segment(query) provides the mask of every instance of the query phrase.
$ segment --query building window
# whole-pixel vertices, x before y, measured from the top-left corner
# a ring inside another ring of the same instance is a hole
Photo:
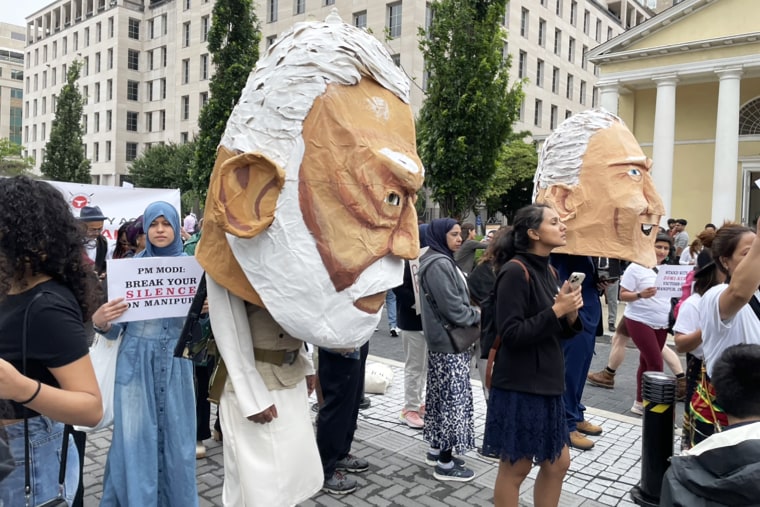
[[[305,0],[295,0],[294,8],[294,12],[296,15],[305,13]]]
[[[73,37],[73,50],[76,51],[78,50],[79,42],[78,32],[74,32]]]
[[[566,119],[572,116],[572,114],[573,114],[571,110],[566,110],[565,113],[565,119]]]
[[[113,48],[109,48],[107,54],[107,69],[109,69],[109,70],[113,68]]]
[[[555,14],[559,17],[563,16],[562,15],[563,9],[563,0],[556,0],[556,7]]]
[[[191,6],[191,0],[184,0],[184,10],[190,10]]]
[[[126,161],[134,161],[137,157],[137,150],[138,146],[137,143],[131,142],[127,142],[125,149],[125,157]]]
[[[88,115],[83,113],[82,118],[82,126],[83,134],[87,134],[88,132]],[[35,127],[36,129],[36,124]]]
[[[138,117],[138,113],[131,111],[127,111],[126,116],[126,130],[135,132],[137,131]]]
[[[128,80],[127,85],[127,100],[136,101],[138,100],[138,92],[139,82],[137,81]]]
[[[584,34],[589,35],[590,27],[590,13],[588,10],[584,10],[583,30]]]
[[[552,78],[552,92],[558,95],[560,76],[560,69],[557,67],[553,67]]]
[[[579,97],[579,101],[581,105],[585,105],[586,103],[586,98],[587,86],[585,81],[581,80],[580,82]]]
[[[19,88],[11,88],[10,95],[11,98],[22,99],[23,97],[23,90]]]
[[[139,51],[131,49],[128,49],[128,58],[127,65],[128,69],[133,70],[139,70]]]
[[[521,8],[521,12],[520,35],[525,38],[529,37],[528,36],[529,30],[529,11],[525,8]]]
[[[156,23],[155,19],[152,19],[148,21],[148,35],[149,39],[151,39],[155,38],[155,23]]]
[[[84,47],[88,47],[90,42],[90,32],[89,28],[85,28],[84,31]]]
[[[108,79],[107,82],[106,100],[112,100],[113,94],[113,83],[112,79]]]
[[[190,115],[190,99],[189,95],[186,95],[181,97],[182,119],[183,120],[188,120]]]
[[[102,53],[98,52],[95,55],[95,71],[96,73],[100,72],[101,68],[101,54]]]
[[[190,70],[190,60],[185,58],[182,62],[182,84],[188,84],[189,82]]]
[[[542,122],[542,102],[540,99],[536,99],[535,101],[534,116],[534,125],[538,127],[540,127]]]
[[[335,4],[335,0],[324,0],[324,5],[326,6],[333,5]]]
[[[167,65],[168,55],[168,51],[167,46],[162,46],[161,49],[161,66],[166,69]]]
[[[544,71],[544,61],[540,59],[539,58],[537,62],[536,81],[536,86],[539,87],[543,87]]]
[[[208,75],[208,70],[209,54],[202,54],[200,60],[200,80],[207,80],[209,76]]]
[[[188,132],[181,132],[180,135],[180,143],[183,144],[187,144],[189,141],[189,136]]]
[[[598,43],[599,42],[601,41],[602,27],[602,23],[601,19],[597,19],[596,22],[595,35],[595,39]]]
[[[546,21],[540,18],[538,28],[538,43],[541,47],[545,47],[546,37]]]
[[[145,118],[146,132],[151,132],[153,131],[152,112],[148,112],[146,113],[145,114]]]
[[[582,47],[582,59],[581,66],[583,70],[587,70],[587,60],[588,46],[584,45]]]
[[[54,66],[51,71],[51,85],[54,86],[56,85],[57,81],[57,70]],[[20,72],[22,71],[17,71]],[[13,75],[12,78],[13,80]]]
[[[266,38],[266,47],[268,48],[272,46],[275,43],[277,35],[271,35]]]
[[[190,43],[190,34],[191,26],[189,21],[183,24],[183,47],[189,47]]]
[[[113,39],[114,35],[114,17],[109,17],[108,20],[108,37]]]
[[[550,110],[550,129],[553,130],[557,127],[558,115],[558,107],[555,105],[551,105]]]
[[[168,34],[168,15],[166,14],[162,14],[161,19],[161,26],[163,36]]]
[[[613,32],[612,27],[608,27],[607,32],[607,38],[606,40],[608,41],[613,38]]]
[[[161,99],[164,100],[166,99],[166,91],[167,87],[166,84],[166,78],[161,78],[160,82],[161,84]]]
[[[577,21],[577,13],[578,7],[577,2],[574,0],[571,3],[570,19],[570,23],[574,26],[576,25]]]
[[[401,37],[402,11],[402,6],[401,1],[387,5],[387,23],[386,27],[391,38]]]
[[[201,41],[203,42],[207,42],[208,38],[208,33],[210,26],[210,19],[208,15],[201,17]]]
[[[554,54],[559,56],[561,53],[561,40],[562,34],[561,30],[557,29],[555,29],[554,36]]]
[[[112,112],[113,111],[110,110],[106,111],[106,119],[105,130],[107,131],[111,131],[112,127]]]
[[[155,68],[154,65],[154,55],[152,50],[148,50],[146,53],[148,58],[147,66],[147,70],[152,70]]]
[[[569,74],[568,74],[566,90],[566,98],[573,100],[574,76],[570,74]]]
[[[99,143],[94,141],[93,146],[93,161],[98,163],[99,159]]]
[[[99,132],[100,126],[100,113],[96,112],[93,116],[93,130],[95,133]]]
[[[521,79],[526,77],[527,69],[527,54],[524,50],[519,52],[518,69],[518,77]]]
[[[140,31],[140,21],[136,19],[129,18],[128,23],[128,36],[130,39],[139,40],[140,36],[139,37]]]
[[[568,48],[568,60],[569,62],[574,63],[575,51],[575,39],[571,37],[569,37]]]
[[[592,105],[591,107],[593,108],[598,106],[598,88],[594,88],[592,91]]]
[[[89,56],[85,56],[83,60],[82,71],[82,76],[86,76],[85,77],[89,75]]]
[[[276,22],[277,20],[278,0],[267,0],[267,22]]]
[[[396,66],[400,67],[401,64],[400,59],[400,54],[397,53],[390,56],[393,62]]]
[[[111,141],[106,141],[105,146],[105,160],[110,162],[111,158]]]
[[[100,82],[96,82],[95,85],[94,99],[95,103],[96,103],[100,102],[100,95],[101,89]]]
[[[742,107],[739,114],[739,135],[756,135],[760,134],[760,99],[754,99]]]
[[[362,28],[367,28],[367,10],[361,11],[353,14],[353,23],[355,27]]]
[[[208,99],[209,95],[208,92],[201,92],[199,95],[199,109],[203,109],[206,105],[208,103]]]

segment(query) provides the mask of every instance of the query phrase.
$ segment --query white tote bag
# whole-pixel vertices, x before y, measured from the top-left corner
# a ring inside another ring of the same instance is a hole
[[[81,426],[73,426],[77,431],[90,432],[106,428],[113,424],[114,416],[114,388],[116,367],[119,348],[122,339],[121,334],[117,340],[110,340],[97,333],[90,349],[90,356],[101,393],[103,409],[103,417],[99,423],[93,427]]]

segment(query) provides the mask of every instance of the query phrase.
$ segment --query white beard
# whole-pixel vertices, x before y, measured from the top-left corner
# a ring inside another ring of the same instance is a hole
[[[403,284],[403,259],[390,254],[376,261],[364,270],[354,284],[340,292],[336,291],[317,249],[316,241],[306,226],[300,209],[297,180],[288,178],[278,199],[274,221],[271,226],[254,238],[245,239],[227,234],[227,239],[233,253],[249,281],[275,320],[292,336],[317,345],[330,348],[346,348],[359,346],[366,342],[374,332],[380,319],[380,312],[369,314],[355,307],[354,302],[361,297],[381,293]]]

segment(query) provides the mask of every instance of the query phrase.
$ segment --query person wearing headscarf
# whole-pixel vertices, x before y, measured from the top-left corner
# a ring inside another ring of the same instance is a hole
[[[434,475],[437,480],[466,482],[474,478],[474,471],[465,467],[463,460],[452,455],[455,450],[460,455],[474,447],[473,398],[470,382],[470,366],[471,350],[460,352],[456,351],[443,324],[438,316],[454,326],[465,327],[476,325],[480,319],[479,309],[470,304],[465,276],[454,262],[454,252],[460,247],[462,242],[460,225],[452,218],[435,219],[430,223],[426,236],[429,249],[420,259],[420,298],[423,330],[428,349],[428,368],[423,437],[431,446],[426,458],[427,463],[435,466]]]
[[[403,281],[402,285],[393,289],[396,297],[398,321],[405,356],[404,375],[404,406],[399,419],[412,429],[420,429],[425,425],[422,416],[424,412],[423,395],[427,371],[427,349],[423,332],[420,310],[416,304],[414,287],[411,268],[409,261],[405,261]],[[428,224],[420,224],[419,228],[420,246],[422,250],[427,247],[426,235]]]
[[[192,365],[189,360],[173,357],[173,351],[185,321],[183,317],[162,318],[122,323],[110,323],[125,312],[127,308],[121,297],[102,305],[95,313],[92,320],[97,331],[112,340],[122,334],[115,375],[113,438],[106,465],[101,507],[130,506],[192,507],[198,505],[195,471],[195,406]],[[160,201],[150,204],[145,210],[143,222],[147,227],[146,248],[135,257],[173,257],[185,255],[180,235],[180,221],[176,209],[168,203]]]

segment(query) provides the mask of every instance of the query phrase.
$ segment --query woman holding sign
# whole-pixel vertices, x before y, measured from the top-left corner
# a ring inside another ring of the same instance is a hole
[[[640,359],[637,374],[637,384],[636,399],[631,409],[633,414],[643,415],[641,384],[644,371],[663,371],[663,363],[662,350],[667,337],[668,319],[670,300],[667,295],[659,294],[655,285],[659,267],[649,268],[636,264],[631,264],[624,273],[620,282],[620,300],[627,303],[624,314],[625,324],[632,339],[640,352]],[[658,266],[663,264],[668,256],[672,242],[667,234],[661,233],[656,236],[654,247]]]
[[[114,400],[114,426],[112,442],[106,466],[101,506],[198,506],[195,472],[195,407],[192,365],[190,361],[173,357],[173,351],[183,326],[184,317],[164,318],[116,324],[111,322],[128,310],[121,297],[103,305],[92,315],[96,330],[110,339],[115,339],[123,332],[116,370]],[[184,256],[178,214],[173,205],[160,201],[148,205],[143,216],[147,234],[146,249],[135,257]]]

